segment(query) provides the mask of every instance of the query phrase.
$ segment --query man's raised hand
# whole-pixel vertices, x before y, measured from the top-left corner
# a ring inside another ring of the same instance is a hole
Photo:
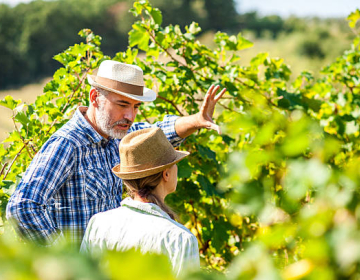
[[[216,124],[214,123],[213,119],[212,119],[215,108],[215,106],[219,99],[223,96],[226,91],[226,88],[223,89],[217,94],[220,88],[220,86],[211,85],[205,96],[203,104],[202,104],[199,112],[197,113],[198,125],[199,128],[204,128],[216,130],[220,135],[221,133],[220,127]]]

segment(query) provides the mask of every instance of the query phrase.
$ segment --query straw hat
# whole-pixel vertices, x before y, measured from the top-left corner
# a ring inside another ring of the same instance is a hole
[[[120,158],[120,164],[112,168],[114,174],[123,179],[136,179],[146,177],[160,172],[170,167],[184,158],[189,155],[189,152],[181,151],[176,151],[169,142],[162,130],[159,128],[148,128],[136,131],[135,131],[125,136],[121,141],[119,146]]]
[[[127,97],[133,99],[140,101],[154,101],[156,98],[156,93],[152,90],[144,87],[144,81],[143,72],[141,68],[135,65],[132,65],[110,60],[106,60],[101,63],[96,75],[88,75],[87,77],[88,81],[91,86],[98,87]]]

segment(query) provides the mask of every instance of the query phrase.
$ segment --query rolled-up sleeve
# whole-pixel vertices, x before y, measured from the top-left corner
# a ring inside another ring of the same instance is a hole
[[[6,211],[6,217],[15,228],[19,235],[26,240],[34,241],[42,245],[52,244],[61,238],[62,233],[48,214],[46,210],[53,196],[67,180],[72,170],[74,163],[74,159],[73,155],[74,149],[67,139],[60,137],[55,137],[48,140],[34,158],[17,188],[9,200]]]

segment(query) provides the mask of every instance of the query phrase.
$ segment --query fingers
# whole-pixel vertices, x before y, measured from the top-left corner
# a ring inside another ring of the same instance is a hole
[[[214,86],[212,91],[211,94],[212,99],[214,99],[215,95],[220,88],[220,86],[218,85],[216,86]]]
[[[214,111],[215,106],[219,99],[223,96],[227,89],[225,88],[221,90],[217,95],[218,90],[219,92],[220,86],[218,85],[211,85],[208,90],[204,98],[204,102],[200,108],[200,112],[199,112],[203,123],[202,127],[206,127],[207,129],[211,129],[215,130],[219,134],[221,134],[221,130],[219,126],[214,123],[213,124],[212,118]]]
[[[214,99],[216,102],[222,97],[227,90],[226,88],[225,88],[221,90],[221,92],[217,95],[216,96]]]
[[[216,94],[220,88],[220,86],[218,85],[211,85],[205,97],[205,99],[211,98],[211,100],[215,100],[217,102],[223,95],[226,91],[227,90],[226,88],[222,89],[220,93],[216,95]]]
[[[215,85],[211,85],[206,94],[204,98],[204,101],[201,107],[200,111],[203,112],[201,111],[206,111],[209,105],[210,100],[212,96]]]
[[[211,97],[212,97],[215,86],[216,85],[211,85],[207,92],[205,96],[205,100],[207,100]]]
[[[221,130],[219,126],[216,124],[212,122],[209,122],[207,128],[207,129],[211,129],[217,131],[218,134],[221,134]]]

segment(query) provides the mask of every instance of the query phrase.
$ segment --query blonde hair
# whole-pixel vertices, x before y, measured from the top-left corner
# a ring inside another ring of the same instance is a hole
[[[127,191],[130,197],[134,198],[135,193],[142,198],[147,200],[148,202],[156,204],[158,206],[165,212],[174,220],[178,220],[177,214],[168,206],[157,197],[153,192],[160,183],[162,179],[162,172],[156,174],[148,176],[143,178],[127,180],[123,179],[123,183],[125,184]]]

